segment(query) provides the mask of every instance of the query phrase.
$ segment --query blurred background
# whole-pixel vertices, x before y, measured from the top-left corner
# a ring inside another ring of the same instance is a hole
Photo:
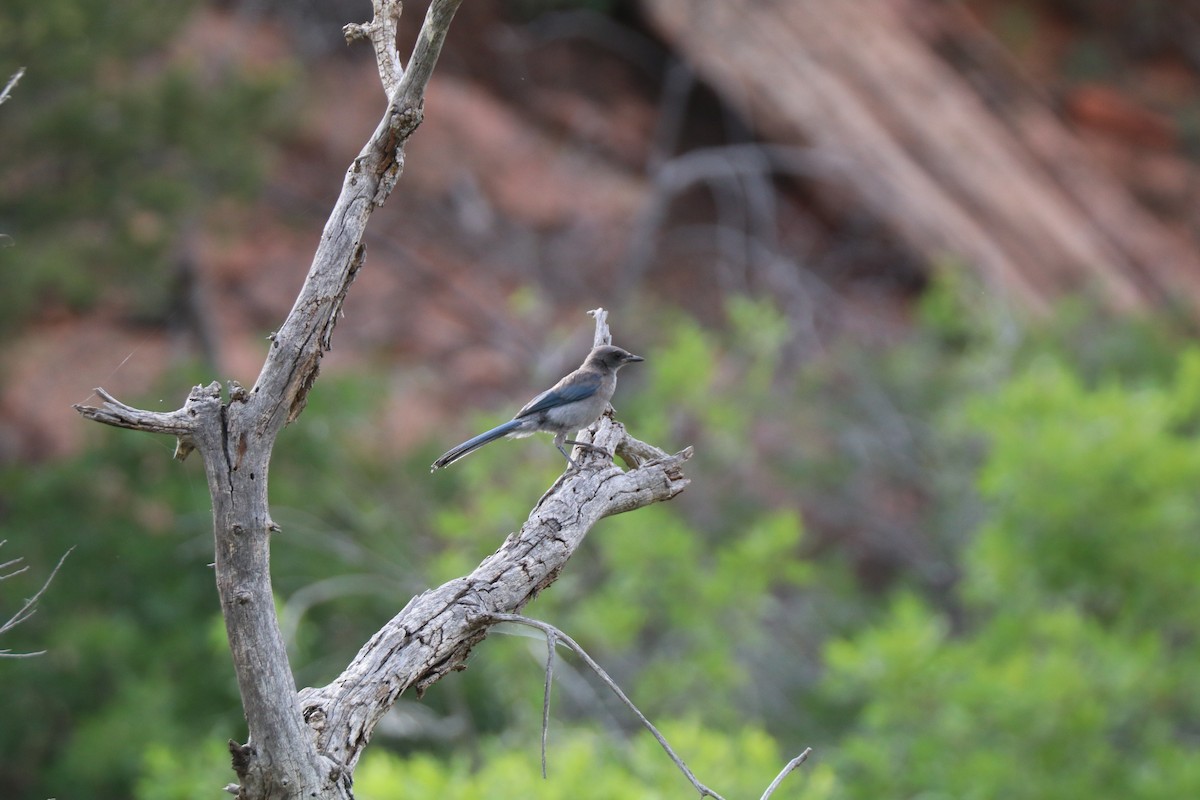
[[[625,372],[614,405],[632,434],[672,452],[693,445],[689,489],[676,500],[602,522],[530,613],[567,630],[610,671],[706,783],[727,797],[757,797],[788,758],[810,745],[816,753],[777,798],[1200,797],[1200,446],[1200,226],[1200,4],[1191,0],[789,0],[519,0],[468,0],[457,14],[397,191],[371,221],[366,259],[305,414],[281,435],[272,466],[274,586],[299,685],[324,685],[412,595],[471,569],[517,527],[562,465],[546,441],[498,444],[435,476],[427,466],[445,448],[501,420],[583,358],[593,332],[587,309],[606,306],[616,342],[648,359]],[[201,459],[172,462],[173,442],[85,424],[71,409],[98,386],[141,408],[177,409],[193,384],[256,378],[270,333],[290,310],[344,171],[382,115],[384,100],[369,47],[344,45],[341,25],[370,18],[367,2],[8,0],[0,11],[0,83],[27,67],[0,113],[0,560],[1,564],[0,617],[12,615],[74,547],[31,620],[2,636],[0,649],[45,655],[0,661],[0,796],[195,799],[234,780],[224,742],[246,736],[213,584],[209,503]],[[544,642],[515,630],[478,645],[466,670],[401,703],[379,728],[355,778],[357,797],[689,797],[693,792],[649,737],[568,654],[556,673],[547,782],[537,774]],[[405,54],[427,4],[411,0],[402,21]]]

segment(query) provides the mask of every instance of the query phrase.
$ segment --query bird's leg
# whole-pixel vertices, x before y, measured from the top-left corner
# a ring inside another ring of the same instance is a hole
[[[563,445],[567,442],[565,433],[559,433],[554,436],[554,443],[556,447],[563,455],[572,469],[579,470],[579,464],[573,460],[568,452]]]
[[[607,455],[610,455],[608,449],[586,442],[571,440],[564,440],[564,444],[568,444]]]
[[[614,455],[604,448],[591,443],[573,440],[564,440],[564,443],[590,451],[602,454],[611,461]]]

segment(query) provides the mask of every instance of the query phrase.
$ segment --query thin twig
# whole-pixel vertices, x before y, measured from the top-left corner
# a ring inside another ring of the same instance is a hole
[[[25,565],[7,574],[0,575],[0,581],[13,577],[27,571],[30,567]],[[0,571],[19,564],[24,558],[17,558],[0,564]],[[2,540],[0,544],[1,547],[7,540]]]
[[[360,24],[354,23],[344,26],[343,31],[347,44],[362,38],[370,40],[375,53],[382,86],[389,98],[403,77],[404,72],[396,46],[396,38],[403,4],[394,0],[373,0],[374,15],[370,23]]]
[[[26,67],[20,67],[17,72],[12,75],[2,91],[0,91],[0,106],[7,100],[8,100],[11,92],[24,75],[26,71]]]
[[[462,0],[442,0],[430,4],[406,69],[390,95],[395,103],[398,99],[400,108],[417,105],[423,102],[425,90],[440,53],[451,21]]]
[[[808,747],[799,755],[791,760],[781,771],[763,794],[760,800],[768,800],[776,790],[786,776],[804,762],[812,752],[812,748]]]
[[[541,767],[543,780],[547,778],[547,745],[550,705],[550,699],[553,677],[555,648],[558,640],[557,634],[553,632],[546,632],[547,656],[545,675],[542,722],[541,747]]]
[[[717,800],[725,800],[722,796],[701,783],[671,747],[662,734],[647,718],[597,662],[588,655],[585,650],[566,634],[552,625],[544,622],[516,614],[489,613],[486,620],[493,622],[507,622],[524,625],[543,631],[548,638],[552,637],[564,643],[580,657],[587,665],[640,721],[651,733],[676,765],[702,797],[711,797]]]
[[[36,611],[36,603],[45,592],[63,564],[68,555],[74,550],[73,546],[64,553],[39,590],[7,621],[0,625],[0,634],[6,633],[31,617]],[[9,650],[0,650],[0,658],[16,658],[37,656],[43,654],[44,650],[31,653],[13,653]],[[9,577],[24,571],[23,569],[4,577]],[[4,544],[5,540],[0,541],[0,545]]]
[[[587,312],[589,316],[592,316],[596,321],[593,344],[594,347],[612,344],[612,336],[607,321],[608,311],[602,307],[598,307]]]

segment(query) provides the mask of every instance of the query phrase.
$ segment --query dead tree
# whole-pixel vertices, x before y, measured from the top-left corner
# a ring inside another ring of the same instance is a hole
[[[346,173],[341,193],[328,219],[305,282],[288,317],[272,338],[260,376],[248,391],[234,381],[195,387],[179,410],[165,413],[135,409],[97,388],[101,406],[75,406],[84,417],[113,426],[175,436],[179,460],[194,450],[203,458],[213,506],[216,582],[249,733],[247,744],[229,743],[239,783],[227,788],[243,800],[291,798],[351,798],[352,772],[378,721],[406,689],[420,692],[449,672],[461,669],[471,648],[486,636],[490,625],[522,608],[535,594],[551,584],[590,528],[601,518],[676,496],[687,483],[680,470],[691,450],[669,455],[627,436],[622,426],[606,416],[591,429],[594,443],[621,455],[630,468],[627,472],[594,454],[581,455],[583,468],[566,472],[535,505],[526,523],[471,573],[414,598],[368,641],[340,676],[325,687],[297,690],[274,609],[269,570],[270,539],[278,530],[267,503],[268,466],[276,436],[303,411],[347,292],[365,258],[363,238],[371,213],[387,199],[402,172],[406,142],[421,121],[425,88],[460,0],[433,0],[407,66],[403,66],[395,44],[401,4],[395,0],[375,0],[373,21],[346,27],[347,38],[371,41],[388,101],[383,118]],[[597,336],[607,333],[601,314],[597,316]]]

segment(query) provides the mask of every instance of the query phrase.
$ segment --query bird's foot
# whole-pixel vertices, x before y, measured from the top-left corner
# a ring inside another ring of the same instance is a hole
[[[589,443],[570,440],[565,440],[563,443],[589,451],[602,454],[611,460],[614,456],[605,448]],[[570,454],[563,448],[560,447],[560,450],[566,458],[571,469],[575,471],[580,471],[583,467],[581,463],[572,458]]]
[[[563,443],[594,452],[602,453],[611,457],[612,455],[606,448],[586,442],[568,440]]]

